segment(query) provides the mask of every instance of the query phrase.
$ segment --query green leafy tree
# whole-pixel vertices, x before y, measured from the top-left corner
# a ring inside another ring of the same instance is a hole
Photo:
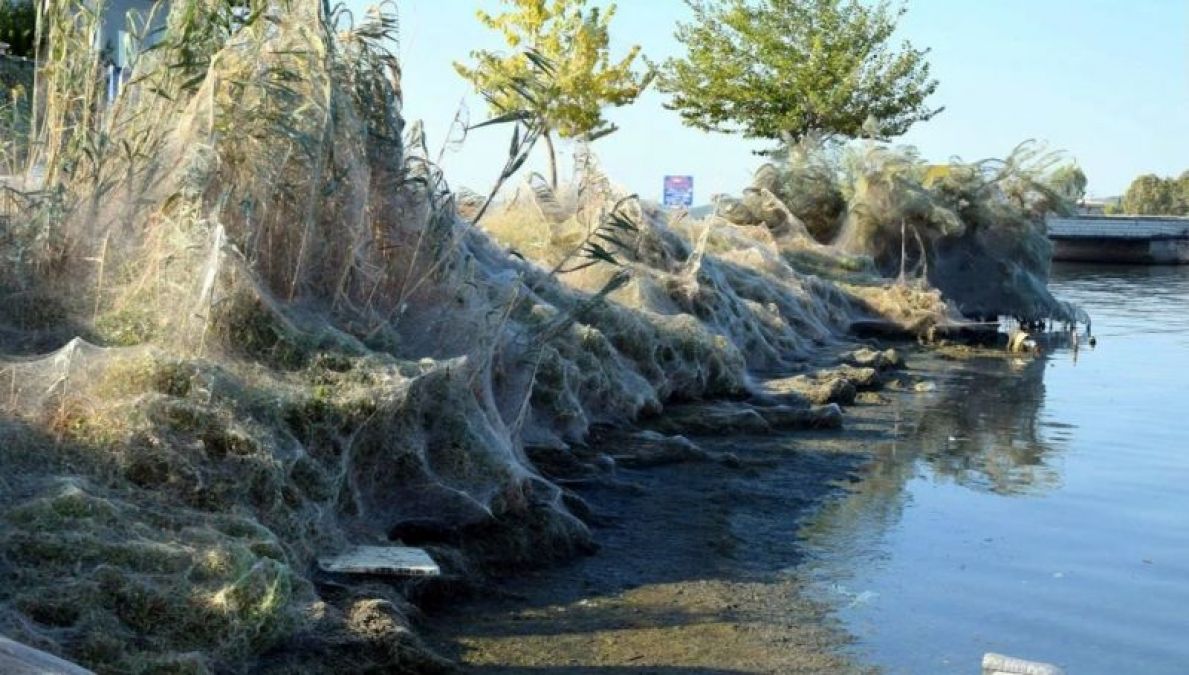
[[[587,6],[587,0],[502,0],[508,11],[494,16],[480,10],[476,15],[483,24],[500,32],[515,54],[503,54],[484,50],[472,52],[473,66],[455,62],[455,70],[484,94],[495,114],[502,115],[524,110],[541,119],[549,155],[551,184],[557,186],[556,152],[553,137],[595,139],[616,130],[603,116],[604,107],[631,104],[652,80],[651,72],[639,73],[633,68],[641,49],[636,45],[620,60],[612,62],[609,51],[609,26],[617,8],[612,4],[604,10]],[[542,85],[528,88],[517,85],[534,76],[539,84],[541,64],[545,64],[546,80]]]
[[[1177,211],[1179,215],[1189,215],[1189,170],[1186,170],[1176,179],[1174,187],[1175,198],[1177,203]]]
[[[1121,206],[1123,213],[1137,215],[1182,215],[1178,210],[1176,190],[1176,183],[1171,179],[1162,178],[1154,174],[1147,174],[1138,177],[1131,183],[1123,197]]]
[[[33,56],[36,30],[36,10],[32,0],[0,0],[0,42],[7,43],[11,54],[17,56],[29,57]]]
[[[889,138],[903,134],[916,122],[930,119],[941,111],[924,104],[939,84],[930,78],[927,52],[905,42],[896,50],[888,46],[903,8],[893,10],[887,2],[872,3],[855,0],[686,0],[695,18],[678,26],[676,37],[688,48],[685,57],[668,59],[658,77],[658,87],[673,96],[666,106],[679,112],[686,123],[698,129],[744,133],[747,137],[797,142],[809,135]]]
[[[1072,163],[1063,165],[1053,170],[1044,182],[1046,186],[1059,196],[1072,204],[1080,203],[1085,196],[1087,181],[1087,177],[1077,164]]]

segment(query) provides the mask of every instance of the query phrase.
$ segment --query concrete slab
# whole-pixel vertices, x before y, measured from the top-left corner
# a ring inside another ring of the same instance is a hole
[[[7,675],[95,675],[93,672],[55,656],[0,636],[0,673]]]
[[[344,574],[367,574],[378,575],[424,577],[439,576],[441,572],[440,567],[425,550],[418,548],[390,546],[359,546],[347,550],[337,555],[319,558],[319,566],[323,571]]]

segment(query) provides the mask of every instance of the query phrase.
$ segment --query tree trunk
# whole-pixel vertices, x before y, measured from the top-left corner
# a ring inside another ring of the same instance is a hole
[[[551,132],[546,130],[543,135],[547,147],[550,171],[550,186],[555,192],[558,187],[558,179],[556,154]]]

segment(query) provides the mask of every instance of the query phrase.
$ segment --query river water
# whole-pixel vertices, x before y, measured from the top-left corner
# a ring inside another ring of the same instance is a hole
[[[1042,360],[972,359],[948,368],[924,409],[907,410],[895,437],[876,446],[877,461],[845,497],[830,503],[802,529],[811,559],[807,568],[815,590],[836,606],[847,629],[857,637],[854,655],[891,673],[973,673],[988,650],[1058,664],[1072,675],[1116,673],[1181,674],[1189,667],[1189,268],[1157,267],[1056,266],[1051,287],[1059,297],[1082,305],[1092,315],[1097,347],[1052,349]]]

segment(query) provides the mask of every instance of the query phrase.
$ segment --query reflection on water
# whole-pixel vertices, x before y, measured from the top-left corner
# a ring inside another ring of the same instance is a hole
[[[1182,421],[1189,408],[1189,268],[1068,267],[1054,269],[1054,291],[1091,312],[1097,348],[1057,349],[1035,360],[983,359],[944,365],[940,385],[926,405],[907,407],[900,415],[895,439],[873,449],[879,460],[848,497],[830,505],[803,531],[815,558],[813,573],[823,593],[834,597],[842,618],[859,639],[859,654],[895,673],[975,672],[982,652],[996,651],[1058,663],[1073,673],[1184,673],[1189,659],[1189,490],[1189,433]]]
[[[1040,424],[1038,412],[1044,399],[1045,360],[1029,359],[1004,361],[967,363],[961,385],[946,387],[943,399],[928,407],[913,440],[934,475],[951,479],[959,485],[1002,494],[1022,494],[1059,486],[1060,476],[1047,462],[1048,457],[1059,449],[1062,442],[1046,437]]]

